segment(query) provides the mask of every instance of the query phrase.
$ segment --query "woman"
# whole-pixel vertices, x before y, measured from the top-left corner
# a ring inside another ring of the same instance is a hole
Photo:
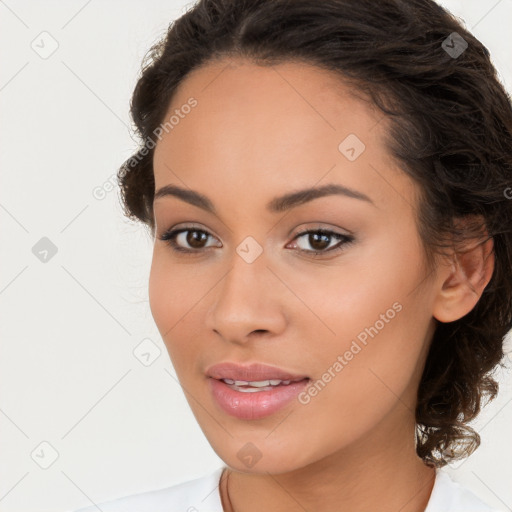
[[[166,38],[153,48],[134,92],[131,112],[143,143],[118,173],[126,214],[145,223],[155,241],[148,293],[151,310],[191,408],[208,441],[226,466],[198,480],[101,504],[101,511],[350,511],[409,512],[486,511],[493,510],[439,469],[446,463],[466,457],[479,445],[479,435],[466,424],[477,415],[485,398],[494,398],[498,387],[490,374],[503,357],[503,338],[512,326],[512,202],[506,192],[512,180],[512,106],[483,45],[433,0],[201,0],[171,25]]]

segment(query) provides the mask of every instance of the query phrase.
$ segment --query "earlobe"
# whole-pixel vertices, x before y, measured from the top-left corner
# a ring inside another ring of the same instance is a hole
[[[488,237],[482,241],[472,241],[464,251],[454,253],[451,268],[446,272],[434,304],[433,317],[442,322],[451,322],[461,318],[472,310],[476,305],[492,276],[494,269],[493,237]]]

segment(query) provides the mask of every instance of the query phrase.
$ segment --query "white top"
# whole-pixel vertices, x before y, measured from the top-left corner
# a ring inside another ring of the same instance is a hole
[[[99,508],[103,512],[223,512],[219,491],[219,482],[223,466],[205,476],[176,485],[170,487],[132,495],[80,509],[74,512],[98,512]],[[451,479],[447,472],[437,469],[436,477],[429,501],[424,512],[500,512],[487,505],[469,490]]]

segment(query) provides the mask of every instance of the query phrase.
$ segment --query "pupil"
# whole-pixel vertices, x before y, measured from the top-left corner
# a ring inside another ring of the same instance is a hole
[[[325,234],[315,233],[310,235],[310,243],[312,247],[316,250],[320,250],[324,249],[329,246],[329,240],[330,236]],[[313,242],[312,244],[311,239],[312,237]],[[323,240],[319,242],[319,240]]]
[[[207,236],[207,234],[203,232],[197,231],[189,231],[187,237],[187,243],[192,247],[197,248],[201,248],[202,246],[201,241],[202,241],[206,240]]]

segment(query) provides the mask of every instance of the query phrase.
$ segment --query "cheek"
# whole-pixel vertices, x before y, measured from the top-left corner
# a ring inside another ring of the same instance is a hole
[[[178,340],[180,329],[186,314],[188,300],[187,296],[187,289],[180,285],[179,280],[179,276],[173,268],[166,264],[164,255],[158,254],[158,249],[155,248],[149,278],[148,293],[150,308],[153,318],[163,341],[167,348],[171,360],[177,371],[179,367],[177,350],[180,346],[171,340]]]
[[[420,264],[420,255],[419,248],[413,245],[404,249],[398,241],[391,241],[383,237],[370,245],[349,251],[341,257],[339,265],[322,267],[283,269],[287,282],[293,283],[293,291],[316,317],[304,310],[303,306],[294,309],[297,314],[293,323],[300,324],[302,332],[308,333],[303,339],[324,339],[324,344],[317,345],[322,353],[341,353],[349,349],[351,341],[357,337],[363,342],[374,335],[379,339],[391,335],[391,331],[407,322],[410,315],[413,322],[416,315],[428,302],[427,296],[411,293],[424,277]]]
[[[201,335],[201,321],[197,316],[200,309],[201,301],[212,284],[208,285],[205,279],[200,279],[194,271],[194,265],[182,266],[171,264],[165,253],[166,249],[155,248],[151,265],[148,288],[148,295],[151,313],[168,352],[174,368],[181,379],[187,380],[191,375],[195,375],[196,369],[194,365],[197,360],[202,348],[198,340],[203,340],[205,334]]]
[[[331,333],[324,331],[322,336],[315,335],[311,322],[302,321],[303,339],[319,339],[318,343],[309,346],[311,374],[318,380],[318,394],[310,399],[315,410],[332,411],[333,417],[344,424],[355,425],[357,421],[369,424],[385,414],[398,400],[397,396],[406,394],[413,397],[414,388],[426,343],[426,334],[431,320],[428,290],[416,288],[424,276],[419,264],[421,253],[418,246],[399,251],[383,244],[378,249],[369,251],[364,256],[347,263],[346,267],[335,273],[336,278],[323,282],[325,293],[322,299],[315,302],[315,293],[307,294],[307,283],[303,282],[303,299],[310,304],[313,311],[321,311],[320,317],[330,329]],[[333,410],[328,404],[343,404]]]
[[[158,328],[165,341],[164,333],[173,326],[176,307],[176,292],[171,291],[173,287],[171,281],[169,271],[163,264],[161,257],[158,256],[158,251],[155,247],[151,266],[148,287],[148,294],[151,313]]]
[[[424,345],[422,337],[424,325],[414,327],[416,314],[411,304],[403,304],[403,308],[386,324],[375,313],[381,312],[385,314],[387,308],[377,308],[373,303],[366,311],[369,320],[360,327],[362,320],[354,322],[349,316],[344,322],[338,321],[339,335],[330,343],[325,343],[318,347],[310,357],[315,374],[311,387],[301,402],[302,416],[308,424],[307,432],[322,432],[321,440],[310,441],[311,445],[304,457],[324,452],[325,454],[351,444],[362,438],[385,420],[397,427],[405,422],[414,421],[415,391],[420,374]]]
[[[194,273],[194,264],[187,265],[173,264],[171,259],[167,253],[170,249],[155,246],[153,253],[149,278],[148,291],[149,302],[152,315],[165,342],[167,336],[172,336],[180,327],[187,314],[201,298],[205,293],[206,283]]]

